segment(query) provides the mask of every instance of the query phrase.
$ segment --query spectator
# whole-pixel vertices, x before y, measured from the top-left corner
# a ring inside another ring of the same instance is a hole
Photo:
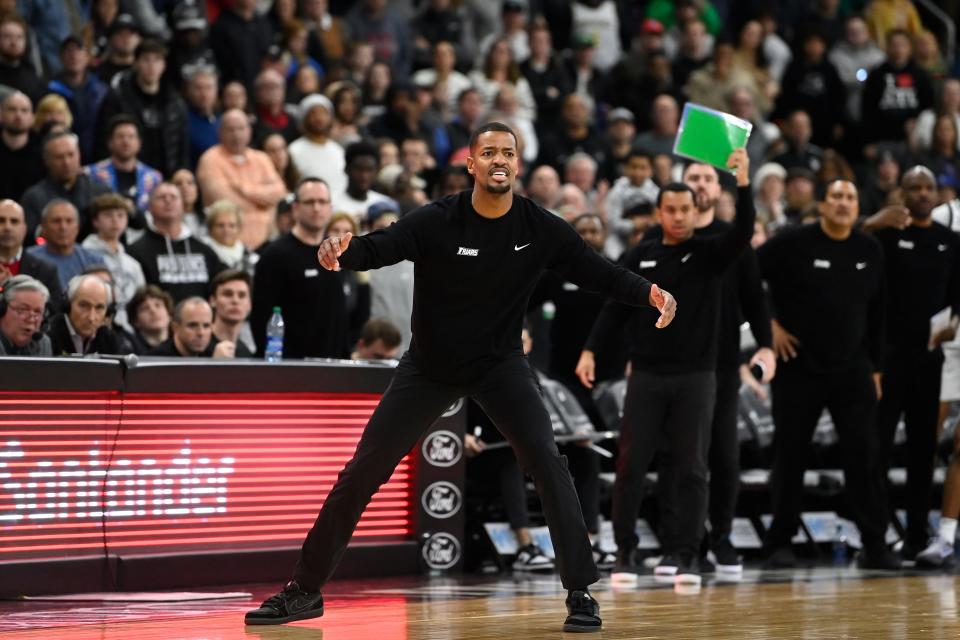
[[[561,183],[559,173],[550,165],[543,164],[536,167],[529,176],[527,188],[527,196],[540,206],[556,214],[560,206],[561,190]]]
[[[627,108],[645,124],[651,97],[647,94],[652,62],[655,57],[664,55],[665,42],[663,25],[656,20],[646,19],[639,23],[639,38],[636,39],[630,52],[623,56],[610,73],[609,88],[604,99],[613,106]],[[667,68],[671,58],[667,57]]]
[[[190,167],[194,168],[205,151],[217,144],[219,134],[220,116],[217,110],[217,88],[218,76],[214,67],[198,67],[186,79],[187,134],[189,141],[189,153]]]
[[[292,191],[295,187],[298,179],[297,173],[290,158],[287,141],[280,133],[274,133],[268,135],[262,142],[261,149],[269,158],[278,174],[281,178],[288,193]]]
[[[298,137],[298,129],[294,110],[285,103],[285,83],[283,77],[276,71],[272,69],[265,69],[258,74],[254,83],[254,109],[257,120],[254,137],[258,142],[263,140],[269,133],[281,133],[287,141],[291,142]]]
[[[345,357],[349,355],[347,338],[348,330],[343,287],[338,273],[321,269],[317,263],[317,249],[323,239],[324,230],[331,217],[331,201],[330,190],[326,183],[314,176],[302,180],[295,193],[293,208],[294,226],[291,232],[279,238],[264,249],[255,274],[254,287],[255,293],[251,324],[258,351],[263,352],[266,327],[274,306],[280,306],[285,320],[284,353],[285,358],[328,357]]]
[[[116,313],[113,321],[126,329],[132,329],[126,311],[126,306],[133,298],[136,292],[147,284],[139,262],[127,254],[122,241],[132,209],[128,200],[117,194],[99,195],[91,205],[91,222],[96,233],[86,237],[82,244],[83,248],[99,253],[111,275],[115,292]]]
[[[819,222],[779,233],[757,249],[762,276],[769,286],[774,318],[773,331],[774,348],[781,361],[773,387],[773,408],[776,427],[771,479],[774,514],[764,545],[770,567],[792,567],[797,563],[789,542],[796,531],[800,515],[804,472],[811,439],[824,408],[829,409],[840,440],[845,482],[851,514],[861,534],[864,548],[857,561],[862,568],[898,569],[901,561],[887,549],[884,540],[888,519],[880,486],[875,418],[883,365],[884,287],[883,252],[878,242],[854,228],[858,214],[857,192],[852,182],[838,181],[828,186]]]
[[[208,235],[204,240],[214,251],[222,264],[231,270],[240,270],[252,276],[254,272],[256,264],[259,260],[259,255],[250,251],[240,240],[241,232],[244,225],[244,216],[242,208],[235,202],[224,199],[215,202],[205,209],[205,219]]]
[[[343,212],[351,215],[356,224],[363,226],[367,223],[366,216],[369,207],[374,203],[389,200],[386,195],[373,190],[375,179],[379,168],[376,148],[365,142],[357,142],[347,147],[345,152],[347,181],[346,189],[342,193],[334,194],[333,199],[333,209],[338,212]]]
[[[236,357],[254,357],[256,350],[248,320],[251,310],[251,301],[252,279],[248,272],[231,269],[219,273],[211,282],[211,289],[209,303],[214,312],[214,320],[212,328],[213,337],[222,343],[227,342],[234,344]]]
[[[518,144],[522,160],[532,165],[536,160],[539,154],[539,141],[534,123],[522,114],[516,91],[512,85],[506,84],[501,87],[494,100],[491,111],[487,115],[488,121],[498,121],[507,124],[518,137]]]
[[[94,58],[98,60],[102,59],[107,52],[108,30],[119,13],[119,3],[112,0],[99,0],[91,3],[90,12],[90,23],[91,47]]]
[[[376,317],[372,317],[364,324],[354,350],[350,357],[354,360],[395,360],[400,352],[402,338],[399,329],[388,320]]]
[[[586,33],[590,35],[597,48],[593,63],[603,73],[609,72],[622,56],[622,52],[620,32],[620,23],[617,3],[612,0],[576,0],[572,5],[571,33]]]
[[[108,35],[106,53],[95,68],[95,72],[102,81],[109,87],[113,87],[116,77],[133,67],[135,56],[135,52],[141,41],[141,32],[140,28],[132,16],[124,12],[116,16],[109,26],[107,31]]]
[[[557,213],[567,221],[571,223],[573,219],[590,212],[590,208],[586,194],[577,185],[570,183],[566,183],[562,185],[560,192],[560,201]]]
[[[413,83],[418,86],[429,86],[434,88],[434,95],[440,96],[439,102],[444,106],[444,112],[454,113],[457,109],[458,99],[464,91],[472,86],[471,80],[464,74],[456,70],[456,56],[454,43],[448,41],[438,41],[433,46],[432,67],[421,69],[415,73],[412,78]]]
[[[757,110],[754,96],[748,89],[741,87],[735,87],[727,96],[728,112],[752,124],[753,128],[750,136],[747,141],[746,148],[751,160],[751,170],[755,170],[761,166],[768,155],[771,146],[779,139],[781,134],[777,126],[763,119]]]
[[[815,220],[818,214],[816,196],[816,183],[814,173],[805,167],[794,167],[787,170],[785,186],[785,198],[786,206],[784,213],[787,224],[794,225],[802,224]]]
[[[605,183],[601,186],[597,183],[598,166],[596,161],[586,153],[578,152],[569,157],[564,167],[564,183],[573,184],[583,192],[587,199],[588,206],[591,210],[602,211],[605,204],[604,200],[606,189],[610,186]]]
[[[924,29],[915,38],[913,59],[919,67],[928,73],[938,84],[947,75],[948,71],[944,58],[941,54],[937,36],[930,31]]]
[[[174,30],[167,70],[167,76],[171,83],[181,91],[189,79],[198,69],[216,67],[216,58],[208,43],[207,32],[207,22],[203,7],[193,2],[186,1],[176,3],[171,13],[171,24]]]
[[[828,54],[828,59],[835,67],[847,93],[846,116],[851,122],[859,122],[862,110],[861,104],[865,81],[870,73],[884,62],[886,54],[870,37],[866,23],[861,16],[856,14],[848,17],[845,22],[843,39],[836,43]]]
[[[910,138],[910,146],[916,152],[928,151],[932,145],[934,126],[939,116],[947,115],[952,116],[956,128],[960,130],[960,79],[952,78],[943,81],[938,109],[928,108],[921,112],[914,123]]]
[[[836,70],[826,57],[827,41],[821,32],[811,31],[803,36],[799,53],[790,64],[783,79],[783,88],[777,99],[776,113],[782,116],[798,110],[803,110],[809,115],[812,127],[811,142],[822,147],[835,147],[841,138],[844,115],[836,106],[846,102],[845,88]]]
[[[573,86],[565,68],[554,51],[551,30],[544,20],[536,20],[531,27],[529,36],[530,50],[530,57],[521,63],[520,70],[530,87],[536,106],[536,121],[543,131],[556,125],[559,119],[562,98],[573,91]]]
[[[70,201],[80,214],[81,229],[88,229],[87,211],[94,198],[102,194],[111,192],[109,188],[93,180],[82,171],[80,163],[79,140],[75,134],[67,132],[58,132],[47,137],[43,145],[43,157],[47,172],[47,177],[30,187],[24,194],[21,201],[26,214],[28,238],[32,238],[36,228],[40,221],[42,211],[52,199],[64,199]]]
[[[139,161],[138,156],[141,150],[141,139],[137,122],[132,116],[125,114],[117,114],[108,122],[106,133],[108,137],[107,144],[110,156],[106,159],[86,167],[85,171],[93,180],[126,197],[133,205],[137,213],[146,211],[151,191],[163,180],[159,171]]]
[[[0,356],[31,356],[48,357],[53,355],[50,339],[40,331],[45,315],[45,308],[50,299],[50,293],[41,282],[27,275],[9,277],[0,290]]]
[[[310,31],[308,43],[308,49],[316,59],[325,61],[330,70],[342,68],[346,60],[348,47],[351,41],[350,35],[343,18],[330,13],[327,0],[306,0],[300,5],[304,20]]]
[[[441,198],[461,192],[472,188],[472,177],[467,171],[465,166],[457,165],[449,165],[441,172],[438,184],[435,190],[436,195],[435,198]]]
[[[167,48],[163,43],[155,40],[145,40],[137,47],[132,71],[121,78],[102,105],[98,120],[101,139],[99,143],[106,144],[108,138],[108,124],[113,116],[122,112],[134,116],[142,139],[141,160],[147,165],[155,168],[166,176],[170,176],[177,170],[186,166],[189,161],[189,148],[186,108],[182,99],[171,84],[161,82],[166,66]]]
[[[840,4],[839,0],[815,0],[801,21],[808,29],[812,29],[822,34],[827,47],[841,38],[843,28]]]
[[[382,62],[376,62],[371,65],[361,88],[363,99],[363,107],[362,111],[364,118],[370,122],[386,113],[390,88],[395,85],[394,74],[390,65]]]
[[[159,285],[177,301],[193,296],[206,296],[209,280],[223,268],[213,250],[198,240],[191,241],[191,232],[184,224],[183,198],[177,186],[169,182],[162,182],[151,194],[149,208],[151,223],[143,236],[129,247],[129,254],[141,264],[147,283]]]
[[[202,298],[194,296],[183,300],[174,307],[169,339],[149,351],[147,355],[165,357],[206,357],[218,359],[231,359],[235,357],[235,345],[230,342],[220,342],[212,334],[213,312],[208,302]]]
[[[521,73],[507,40],[502,38],[494,41],[490,46],[485,56],[481,67],[471,72],[469,76],[470,80],[480,93],[487,109],[491,107],[495,97],[502,86],[509,84],[516,89],[521,115],[532,120],[536,117],[536,106],[530,86]]]
[[[361,96],[359,88],[351,83],[344,82],[335,87],[332,85],[327,88],[327,93],[332,95],[331,99],[334,111],[334,120],[331,130],[330,137],[343,147],[362,139],[361,127],[364,123],[361,111]]]
[[[137,355],[144,355],[168,339],[173,309],[173,300],[170,295],[155,285],[147,285],[136,292],[126,307],[126,314],[133,330],[129,337]]]
[[[370,271],[370,314],[372,318],[382,318],[400,330],[401,339],[397,349],[400,354],[409,346],[412,333],[410,328],[413,302],[413,284],[414,266],[412,262],[404,260],[393,265]],[[373,204],[368,210],[367,215],[372,231],[385,228],[399,219],[400,207],[395,201],[389,200]]]
[[[912,37],[918,36],[924,28],[916,9],[911,0],[872,0],[864,9],[864,17],[873,39],[878,42],[886,42],[892,32],[899,30]]]
[[[595,114],[598,110],[595,96],[600,97],[607,83],[606,75],[594,66],[594,62],[597,43],[593,35],[585,32],[578,32],[573,35],[571,44],[572,54],[564,61],[567,74],[571,80],[572,90],[583,98],[587,104],[590,112]]]
[[[61,70],[47,85],[48,90],[57,93],[67,100],[69,109],[74,118],[73,129],[80,139],[81,159],[87,163],[93,162],[94,156],[97,115],[101,105],[109,89],[90,69],[90,53],[85,43],[77,36],[71,35],[64,40],[60,47]]]
[[[237,80],[248,90],[253,88],[254,81],[261,68],[261,63],[274,39],[273,30],[268,20],[256,12],[256,0],[236,0],[231,8],[224,9],[212,26],[209,40],[219,68],[223,74],[224,83]]]
[[[917,154],[919,163],[931,169],[936,176],[946,176],[957,178],[960,174],[960,147],[956,115],[947,113],[937,117],[933,130],[930,150]]]
[[[690,101],[722,111],[726,106],[725,98],[731,90],[737,87],[745,87],[754,94],[758,110],[762,113],[769,113],[771,105],[770,100],[750,73],[734,65],[734,48],[729,42],[719,42],[715,45],[711,62],[705,66],[691,73],[683,91]]]
[[[468,88],[460,93],[457,99],[457,112],[446,126],[447,135],[454,156],[467,149],[470,135],[480,124],[481,117],[483,113],[483,100],[478,90],[474,88]],[[381,159],[381,166],[393,163],[385,162]]]
[[[473,47],[472,35],[466,28],[464,13],[457,7],[451,7],[451,0],[431,0],[426,3],[413,20],[411,25],[414,37],[414,68],[421,69],[430,65],[431,56],[439,42],[453,43],[454,64],[460,67],[469,66]]]
[[[370,317],[370,287],[368,273],[347,270],[338,272],[341,279],[345,300],[345,307],[348,323],[348,335],[347,352],[354,345],[360,334],[361,329]],[[324,231],[325,237],[334,236],[342,237],[349,233],[355,236],[358,235],[359,228],[351,215],[343,213],[334,213]]]
[[[691,19],[698,19],[704,22],[710,34],[716,34],[721,31],[722,23],[720,16],[712,2],[695,2],[691,0],[653,0],[647,5],[645,16],[658,21],[663,27],[668,29],[676,23],[682,24]]]
[[[795,167],[799,167],[807,169],[814,173],[819,171],[823,161],[823,150],[810,142],[812,135],[812,127],[809,115],[804,110],[795,110],[787,116],[782,126],[782,139],[784,143],[784,150],[772,160],[788,170]]]
[[[52,299],[59,301],[61,292],[56,265],[24,251],[23,245],[27,230],[23,208],[12,199],[0,200],[0,288],[12,277],[19,275],[30,276],[39,281],[45,286]]]
[[[88,274],[73,276],[66,289],[65,307],[62,312],[51,319],[49,333],[53,355],[119,354],[120,350],[117,338],[108,324],[108,317],[114,304],[112,286],[97,275]]]
[[[245,219],[240,238],[248,249],[254,250],[264,244],[270,237],[277,204],[286,194],[286,188],[268,156],[263,152],[250,148],[251,128],[246,115],[236,109],[224,113],[220,128],[220,143],[206,151],[201,158],[197,170],[197,180],[206,206],[223,198],[235,202],[244,211]]]
[[[628,236],[633,229],[633,222],[622,215],[627,206],[645,202],[652,204],[656,202],[660,189],[652,180],[652,154],[641,147],[634,147],[627,155],[624,175],[616,180],[607,195],[605,209],[608,228],[612,231],[609,241],[608,254],[616,257],[623,253]]]
[[[610,111],[607,115],[607,122],[606,139],[610,153],[608,155],[605,162],[600,168],[600,178],[606,180],[612,184],[615,180],[623,175],[623,169],[634,142],[636,135],[635,117],[627,108],[618,107]]]
[[[31,64],[39,75],[45,68],[51,73],[59,72],[59,62],[57,55],[59,45],[70,32],[71,27],[78,27],[75,21],[77,17],[86,18],[86,4],[77,0],[8,0],[3,6],[3,13],[17,13],[25,22],[31,54]],[[74,21],[71,25],[71,16]]]
[[[763,165],[758,169],[753,178],[752,183],[754,187],[755,203],[755,208],[757,212],[757,220],[768,233],[772,233],[779,227],[786,223],[784,194],[787,171],[779,164],[771,162]]]
[[[681,37],[677,54],[672,63],[673,79],[678,86],[684,86],[692,73],[706,65],[710,60],[713,48],[713,39],[707,32],[703,22],[697,19],[688,21],[682,26]]]
[[[752,79],[759,92],[768,104],[775,98],[779,90],[779,84],[772,79],[769,69],[769,64],[763,50],[764,29],[758,20],[747,20],[740,29],[732,63],[734,67],[747,73]]]
[[[23,92],[35,103],[45,94],[44,84],[30,65],[27,59],[27,48],[28,28],[25,22],[17,15],[10,12],[0,17],[0,84],[15,90]]]
[[[0,160],[0,171],[4,177],[0,182],[0,198],[20,201],[25,191],[44,177],[42,152],[40,141],[32,132],[34,117],[30,98],[22,92],[13,92],[0,103]]]
[[[538,164],[549,164],[559,172],[566,162],[569,156],[577,152],[583,152],[591,156],[600,164],[606,161],[608,151],[601,135],[591,126],[588,106],[578,94],[570,94],[564,98],[561,115],[561,123],[558,129],[545,131],[540,140],[541,152]]]
[[[495,42],[502,40],[506,42],[513,59],[518,65],[526,60],[530,54],[528,33],[526,27],[526,17],[525,8],[522,2],[518,0],[504,0],[501,5],[500,17],[501,21],[496,29],[488,33],[480,41],[476,52],[477,56],[475,66],[482,69]]]
[[[875,164],[868,173],[860,197],[861,211],[868,216],[878,212],[888,204],[891,196],[897,189],[900,177],[900,166],[895,156],[890,151],[883,151],[878,157]]]
[[[322,178],[330,187],[334,193],[339,193],[346,189],[344,148],[329,138],[332,125],[333,106],[330,100],[321,94],[313,94],[304,98],[299,104],[299,122],[303,135],[289,145],[289,151],[291,159],[298,174],[305,177],[309,176]]]
[[[248,93],[246,87],[238,81],[234,80],[223,84],[221,91],[221,110],[224,111],[232,109],[238,109],[244,112],[248,112]]]
[[[654,99],[651,112],[653,125],[650,130],[641,132],[636,139],[635,144],[655,154],[664,153],[672,153],[674,142],[678,131],[680,114],[676,99],[668,94],[661,94]]]
[[[55,132],[64,131],[70,131],[73,125],[73,116],[66,101],[61,95],[54,93],[48,93],[37,102],[33,129],[36,133],[43,137]]]
[[[204,223],[205,215],[199,199],[199,191],[194,174],[190,170],[182,169],[173,174],[171,181],[180,191],[184,209],[184,224],[194,236],[202,236],[207,232]],[[132,241],[140,237],[131,238]]]
[[[373,45],[374,60],[390,64],[398,75],[407,77],[411,70],[413,54],[407,22],[383,0],[362,0],[354,5],[345,18],[347,26],[354,40],[367,42]]]
[[[41,214],[41,234],[44,240],[44,244],[32,247],[27,252],[56,266],[61,289],[65,289],[72,278],[83,273],[85,269],[93,265],[106,265],[102,255],[77,244],[77,240],[80,229],[79,214],[76,207],[66,199],[54,198],[45,205]]]
[[[911,60],[912,42],[906,31],[894,30],[887,35],[887,61],[868,74],[862,98],[861,124],[865,143],[901,143],[907,139],[907,124],[918,116],[923,110],[931,107],[933,103],[933,87],[928,75]],[[864,150],[868,157],[876,157],[877,150],[875,146],[872,150]]]

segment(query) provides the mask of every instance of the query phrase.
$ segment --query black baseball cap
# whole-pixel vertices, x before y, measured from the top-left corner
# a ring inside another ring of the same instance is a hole
[[[73,45],[80,48],[84,48],[85,44],[82,38],[74,34],[70,34],[62,40],[60,44],[59,51],[62,54],[68,46]]]
[[[138,24],[132,15],[124,13],[116,16],[113,22],[108,26],[108,35],[111,36],[122,30],[130,30],[140,35],[141,30]]]

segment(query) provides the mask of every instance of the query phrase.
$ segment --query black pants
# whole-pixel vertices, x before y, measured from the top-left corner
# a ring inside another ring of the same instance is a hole
[[[477,402],[511,444],[521,466],[534,480],[550,531],[562,584],[566,589],[584,589],[599,578],[580,507],[566,461],[556,447],[549,417],[541,399],[535,375],[525,359],[519,356],[506,359],[491,369],[477,382],[464,386],[444,384],[424,377],[408,352],[402,358],[391,382],[365,428],[353,457],[341,472],[304,542],[294,577],[306,589],[319,589],[328,581],[337,565],[367,504],[380,486],[387,481],[399,462],[443,411],[459,397],[470,396]]]
[[[633,549],[639,541],[635,531],[635,523],[643,497],[643,483],[654,454],[661,448],[670,459],[668,486],[675,486],[676,532],[671,534],[675,539],[677,552],[697,554],[706,513],[707,489],[707,450],[711,419],[715,400],[716,380],[713,371],[682,374],[657,374],[635,371],[630,377],[625,401],[616,478],[613,495],[613,522],[615,538],[619,549]]]
[[[883,381],[883,394],[878,408],[880,481],[884,487],[887,481],[886,474],[891,465],[894,436],[900,417],[904,416],[907,435],[907,480],[906,491],[907,539],[911,544],[923,546],[927,542],[928,514],[931,504],[943,352],[939,350],[897,351],[890,353],[886,360]]]
[[[887,519],[878,476],[878,440],[875,423],[877,399],[870,366],[868,362],[859,363],[850,369],[832,373],[811,373],[801,361],[791,361],[780,366],[773,382],[774,454],[770,480],[774,518],[764,544],[768,551],[788,545],[797,529],[803,501],[803,479],[812,438],[823,409],[829,409],[837,432],[844,465],[845,487],[851,515],[860,530],[865,549],[878,549],[883,545]]]
[[[716,395],[709,437],[708,459],[709,477],[708,510],[711,528],[710,541],[715,542],[727,539],[731,534],[739,487],[739,443],[737,431],[737,417],[740,383],[739,370],[716,371]],[[658,494],[660,521],[659,531],[662,551],[669,552],[676,548],[678,495],[677,488],[672,481],[675,476],[671,473],[673,462],[671,456],[663,455],[659,457]]]

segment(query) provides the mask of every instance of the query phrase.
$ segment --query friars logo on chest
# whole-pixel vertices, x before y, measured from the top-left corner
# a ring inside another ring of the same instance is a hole
[[[458,247],[457,256],[465,256],[478,257],[478,249],[472,248],[461,247]]]

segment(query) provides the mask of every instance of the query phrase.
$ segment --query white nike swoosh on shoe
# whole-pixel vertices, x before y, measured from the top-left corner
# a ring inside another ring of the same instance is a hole
[[[515,245],[514,249],[515,251],[519,251],[527,247],[533,243],[526,243],[528,244],[520,245]]]

